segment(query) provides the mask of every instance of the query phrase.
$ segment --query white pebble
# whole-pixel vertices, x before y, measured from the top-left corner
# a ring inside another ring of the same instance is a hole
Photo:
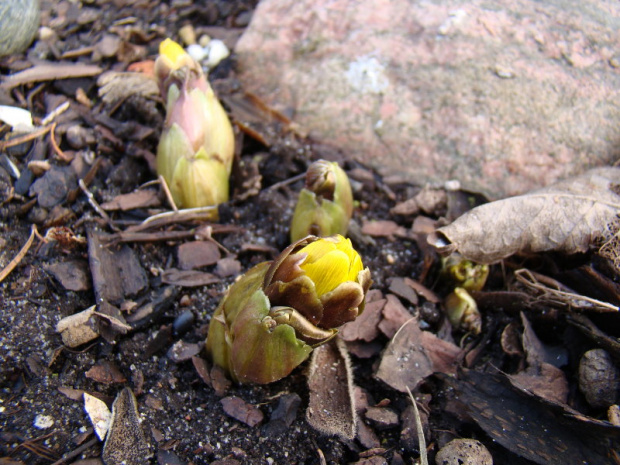
[[[193,44],[188,46],[186,50],[189,55],[195,60],[199,62],[200,62],[205,59],[208,55],[208,51],[204,48],[201,46],[197,44]]]
[[[37,415],[35,418],[34,422],[34,426],[39,429],[46,429],[52,427],[54,423],[54,421],[52,417],[48,415]]]
[[[219,63],[230,55],[230,51],[223,41],[216,39],[214,39],[209,42],[208,50],[209,48],[208,55],[207,66],[210,68],[214,68]]]

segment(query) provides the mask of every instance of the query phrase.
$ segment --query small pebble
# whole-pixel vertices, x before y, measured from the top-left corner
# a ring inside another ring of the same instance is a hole
[[[476,440],[470,439],[454,439],[448,443],[440,450],[436,456],[435,461],[437,465],[493,465],[493,460],[491,454],[483,444]]]
[[[173,332],[176,337],[180,337],[187,333],[192,326],[195,320],[195,317],[191,310],[186,310],[180,314],[176,317],[173,323]]]
[[[0,57],[18,53],[24,52],[31,43],[38,29],[40,20],[40,0],[3,0],[0,4]]]
[[[207,65],[209,68],[213,68],[230,55],[230,51],[223,41],[215,39],[210,41],[209,46],[209,52],[208,56]]]
[[[615,403],[620,382],[620,371],[615,365],[613,360],[608,352],[603,349],[593,349],[588,351],[582,356],[579,366],[579,388],[586,398],[587,402],[593,407],[598,408],[606,408]]]
[[[46,429],[51,427],[54,425],[54,421],[52,417],[48,415],[37,415],[35,418],[34,422],[34,426],[39,429]]]
[[[200,45],[196,44],[193,44],[188,46],[186,50],[189,55],[195,60],[199,62],[203,61],[208,55],[208,50]]]
[[[196,44],[196,35],[193,25],[189,24],[184,26],[179,29],[179,36],[182,42],[187,46],[191,45]]]

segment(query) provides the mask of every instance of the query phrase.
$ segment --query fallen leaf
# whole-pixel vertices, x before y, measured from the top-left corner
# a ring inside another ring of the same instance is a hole
[[[193,241],[184,243],[179,246],[177,251],[179,268],[182,270],[189,270],[215,264],[220,258],[220,252],[218,247],[214,242],[208,241]]]
[[[407,388],[413,389],[427,377],[436,372],[451,374],[456,372],[457,362],[462,352],[457,346],[441,339],[429,332],[420,330],[418,320],[412,317],[408,322],[404,324],[394,336],[384,352],[377,372],[376,377],[398,391],[407,393]]]
[[[557,360],[557,356],[550,351],[538,338],[524,313],[520,313],[524,329],[522,339],[523,348],[526,354],[528,367],[524,370],[514,375],[508,376],[513,385],[531,392],[550,401],[566,404],[569,392],[569,386],[564,372],[559,368],[550,363]]]
[[[117,366],[110,362],[105,360],[103,360],[88,370],[85,374],[86,377],[95,381],[105,384],[122,383],[126,382],[126,379]]]
[[[325,434],[334,435],[350,440],[354,438],[357,430],[357,418],[354,401],[352,372],[347,352],[343,342],[337,338],[313,350],[308,377],[309,397],[309,402],[306,414],[308,422],[312,427]]]
[[[394,236],[407,237],[407,229],[390,220],[374,220],[370,221],[363,221],[362,233],[368,235],[375,237],[386,237],[391,240],[394,240]]]
[[[167,355],[169,359],[176,363],[180,363],[191,359],[199,353],[202,348],[202,344],[193,343],[189,343],[185,341],[181,340],[173,344],[168,351]]]
[[[137,255],[131,248],[125,245],[120,247],[107,245],[107,243],[111,236],[91,228],[88,232],[88,246],[89,260],[95,294],[99,302],[104,300],[116,305],[120,303],[127,297],[136,295],[149,287],[149,281]]]
[[[138,95],[145,97],[154,97],[159,95],[159,91],[156,80],[147,74],[135,72],[117,72],[111,71],[103,74],[98,78],[97,83],[99,87],[98,93],[105,104],[114,104],[119,101],[121,101],[133,96]]]
[[[414,316],[409,312],[395,295],[388,294],[386,303],[382,310],[382,314],[383,318],[379,324],[379,328],[383,334],[390,338],[392,338],[401,327]]]
[[[620,167],[594,168],[580,176],[561,181],[548,187],[530,193],[493,202],[474,208],[447,226],[438,229],[428,240],[441,254],[448,254],[457,250],[464,258],[480,263],[488,264],[496,262],[517,253],[532,253],[548,251],[559,251],[571,254],[586,251],[600,239],[605,239],[610,226],[620,211],[620,196],[614,189],[620,182]]]
[[[89,269],[86,261],[75,259],[62,262],[58,262],[47,265],[44,266],[44,269],[53,275],[65,289],[73,291],[84,291],[90,289],[92,286]]]
[[[383,299],[371,302],[367,302],[363,312],[354,320],[343,325],[339,332],[339,336],[344,340],[348,342],[359,340],[369,342],[375,339],[379,334],[378,324],[381,318],[381,313],[383,308],[386,303],[386,299]]]
[[[243,423],[247,424],[248,426],[253,427],[262,422],[264,415],[261,410],[238,397],[234,396],[229,396],[220,400],[224,410],[228,415]]]
[[[126,211],[139,208],[144,208],[158,206],[161,204],[156,191],[153,189],[144,189],[129,193],[118,195],[108,202],[101,204],[101,208],[104,210],[109,211],[119,210]]]
[[[120,464],[131,465],[141,465],[149,463],[148,459],[152,456],[152,452],[141,428],[136,399],[130,388],[126,387],[118,394],[113,405],[109,431],[103,448],[102,457],[106,465]]]
[[[285,394],[280,397],[277,405],[271,415],[270,420],[262,429],[263,436],[273,436],[285,433],[295,420],[297,416],[297,412],[301,403],[301,399],[299,395],[295,393],[290,394]]]

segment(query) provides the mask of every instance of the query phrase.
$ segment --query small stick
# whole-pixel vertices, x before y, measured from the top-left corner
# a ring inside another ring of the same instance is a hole
[[[175,222],[180,222],[194,220],[210,221],[216,217],[218,211],[217,206],[208,206],[172,211],[168,211],[151,216],[138,225],[128,228],[128,231],[135,232],[141,231],[149,227],[158,226]]]
[[[58,116],[63,113],[68,109],[70,105],[70,101],[67,101],[57,107],[53,110],[47,115],[44,118],[41,122],[42,125],[46,125],[50,123]]]
[[[4,151],[8,148],[24,143],[37,138],[44,135],[49,132],[52,126],[47,126],[29,133],[22,136],[13,138],[7,141],[0,141],[0,151]]]
[[[120,232],[120,229],[115,226],[110,218],[104,210],[100,206],[95,199],[93,194],[89,191],[84,182],[81,178],[79,181],[79,186],[84,193],[87,197],[89,203],[100,216],[104,219],[111,229],[112,229],[116,232]]]
[[[407,391],[414,409],[414,413],[415,417],[418,440],[420,452],[420,457],[421,465],[429,465],[428,460],[426,448],[426,444],[424,435],[423,428],[417,404],[408,386],[406,386]]]
[[[163,190],[170,205],[174,212],[178,212],[178,209],[175,202],[169,189],[169,187],[166,181],[162,175],[158,175],[159,182]]]
[[[13,270],[21,261],[26,254],[30,248],[33,242],[35,237],[38,233],[36,226],[33,224],[31,228],[31,233],[29,238],[26,243],[18,253],[0,273],[0,282],[2,282]]]
[[[306,176],[306,172],[301,174],[297,175],[280,182],[274,184],[268,187],[267,190],[275,190],[286,185],[292,184],[293,183],[304,178]]]
[[[54,131],[56,127],[57,123],[53,123],[52,128],[50,132],[50,140],[52,147],[54,151],[61,160],[68,163],[72,161],[72,157],[66,155],[60,148],[57,143],[55,139]]]

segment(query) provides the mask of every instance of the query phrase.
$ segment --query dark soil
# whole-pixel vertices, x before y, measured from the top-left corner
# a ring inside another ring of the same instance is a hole
[[[168,352],[175,342],[203,344],[213,311],[236,275],[222,277],[212,284],[196,287],[175,286],[175,298],[156,316],[125,334],[113,333],[76,349],[65,348],[55,326],[59,320],[97,304],[94,290],[67,291],[48,266],[73,260],[88,269],[89,252],[87,244],[76,240],[43,242],[37,239],[12,273],[0,285],[0,463],[52,464],[94,438],[80,395],[82,391],[100,396],[110,404],[125,385],[135,392],[144,432],[153,457],[143,463],[232,463],[263,464],[418,463],[418,442],[405,439],[403,415],[410,399],[373,376],[388,338],[382,335],[369,343],[366,358],[352,356],[355,383],[369,395],[370,405],[388,406],[401,417],[395,424],[365,420],[377,439],[347,441],[317,433],[305,420],[308,393],[305,364],[283,380],[264,386],[231,385],[225,395],[238,397],[261,410],[265,419],[253,428],[225,414],[220,397],[199,375],[190,359],[180,361]],[[392,278],[412,278],[445,296],[438,278],[439,258],[410,230],[416,215],[394,216],[389,209],[419,192],[421,188],[396,179],[385,179],[333,148],[321,146],[266,118],[255,134],[242,124],[237,127],[239,155],[233,177],[233,200],[220,207],[220,226],[213,224],[213,237],[240,262],[242,272],[259,262],[270,259],[288,245],[288,227],[297,194],[304,182],[298,178],[313,159],[324,158],[340,161],[351,177],[357,204],[353,220],[359,227],[373,220],[389,220],[405,233],[365,235],[354,228],[350,235],[374,278],[373,288],[389,295]],[[80,157],[90,151],[99,161],[88,189],[100,205],[155,178],[152,162],[163,120],[162,102],[137,96],[111,107],[103,104],[97,94],[96,77],[22,85],[2,97],[6,103],[24,103],[39,119],[67,100],[73,109],[58,118],[57,136],[62,152]],[[124,71],[131,62],[155,58],[159,42],[166,37],[178,39],[177,30],[188,23],[237,32],[247,23],[255,2],[242,0],[205,2],[99,0],[88,2],[43,2],[43,24],[54,28],[59,38],[52,43],[35,42],[24,59],[56,61],[62,54],[96,44],[105,32],[121,35],[125,54],[98,60],[99,67]],[[471,351],[459,364],[495,379],[498,369],[512,374],[524,368],[524,356],[503,352],[500,337],[507,324],[521,326],[520,310],[525,310],[541,340],[557,348],[564,358],[561,365],[569,381],[569,405],[594,419],[606,420],[605,409],[589,407],[577,387],[577,367],[582,352],[596,345],[583,336],[556,310],[497,303],[489,291],[484,309],[482,334],[476,337],[448,328],[441,305],[420,297],[417,305],[404,298],[399,299],[411,313],[420,317],[422,327]],[[76,185],[94,163],[80,169],[58,159],[47,135],[35,143],[5,151],[7,157],[24,173],[37,151],[56,168],[73,167],[75,176],[63,175],[59,204],[47,205],[28,188],[19,187],[4,164],[0,169],[0,269],[4,268],[26,242],[34,223],[43,236],[51,227],[66,226],[79,238],[88,239],[97,231],[115,234]],[[492,452],[496,463],[533,463],[508,447],[475,415],[455,407],[456,396],[481,385],[467,376],[455,385],[442,375],[429,378],[416,391],[425,405],[428,422],[427,444],[432,457],[449,440],[458,437],[478,438]],[[147,279],[147,287],[116,304],[123,309],[153,301],[166,286],[161,273],[177,266],[177,246],[192,239],[191,232],[182,240],[127,241]],[[243,93],[236,81],[234,55],[211,72],[210,80],[224,102]],[[281,397],[294,392],[302,399],[293,423],[282,431],[268,426]],[[109,213],[112,223],[123,230],[165,207]],[[96,441],[66,463],[99,463],[103,443]],[[95,137],[91,142],[69,146],[67,129],[78,124]],[[86,373],[106,361],[119,370],[110,380],[96,379]],[[506,291],[505,269],[493,267],[487,290]],[[153,233],[188,231],[198,225],[186,222],[149,231]],[[14,73],[22,61],[7,57],[0,64],[3,74]],[[452,214],[443,203],[426,214],[433,219]],[[619,436],[605,429],[603,456]],[[563,263],[547,260],[568,268],[590,263],[589,256]],[[75,101],[76,89],[81,88],[93,105],[89,107]],[[248,180],[260,172],[260,189],[250,193]],[[89,10],[96,19],[80,26],[77,17]],[[67,60],[90,63],[94,55],[85,52]],[[557,435],[588,427],[572,422]],[[42,429],[34,424],[48,416],[54,424]],[[552,409],[542,401],[535,407],[546,415]],[[120,31],[119,21],[132,17],[131,26]],[[584,440],[583,450],[587,452],[599,442]],[[214,273],[217,265],[208,265],[199,271]],[[501,416],[496,404],[491,403],[489,412]]]

